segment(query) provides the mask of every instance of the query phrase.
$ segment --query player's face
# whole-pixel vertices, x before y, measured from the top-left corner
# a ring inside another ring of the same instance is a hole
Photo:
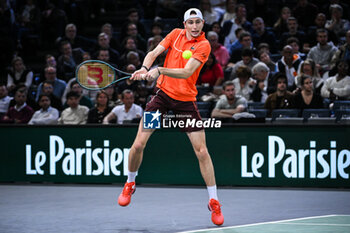
[[[188,19],[184,24],[184,26],[187,32],[187,35],[191,35],[190,36],[195,38],[201,35],[202,29],[204,25],[204,20],[202,20],[199,18],[190,18],[192,19]]]

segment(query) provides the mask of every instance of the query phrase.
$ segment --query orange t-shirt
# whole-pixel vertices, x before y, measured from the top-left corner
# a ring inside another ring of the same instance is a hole
[[[202,63],[198,68],[191,76],[186,79],[173,78],[162,74],[157,81],[157,86],[161,89],[170,97],[176,100],[183,101],[195,101],[197,93],[196,84],[200,71],[207,60],[211,50],[210,44],[206,38],[203,31],[200,36],[192,40],[188,40],[186,36],[186,29],[175,29],[167,35],[160,43],[165,49],[168,49],[167,55],[164,63],[164,67],[169,68],[184,68],[188,60],[182,57],[182,52],[189,49],[192,53],[192,58],[196,59]]]

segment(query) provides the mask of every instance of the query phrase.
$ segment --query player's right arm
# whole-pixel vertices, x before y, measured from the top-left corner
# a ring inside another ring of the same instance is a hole
[[[158,45],[155,49],[147,53],[147,54],[144,60],[141,68],[133,73],[131,79],[138,80],[140,80],[145,79],[140,76],[142,74],[146,74],[151,67],[156,58],[165,51],[165,49],[162,45]]]

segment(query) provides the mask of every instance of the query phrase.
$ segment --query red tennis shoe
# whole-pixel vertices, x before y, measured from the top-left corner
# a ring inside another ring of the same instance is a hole
[[[131,195],[135,192],[136,188],[135,186],[135,182],[126,182],[124,187],[123,190],[119,196],[118,201],[118,202],[120,206],[126,206],[130,203],[131,199]]]
[[[221,206],[218,200],[212,199],[210,199],[208,206],[208,208],[211,212],[211,219],[214,224],[218,225],[218,226],[223,224],[224,220],[224,217],[221,211]]]

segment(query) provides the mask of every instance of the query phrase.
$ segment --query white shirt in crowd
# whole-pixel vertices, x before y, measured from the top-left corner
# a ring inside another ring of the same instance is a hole
[[[58,124],[86,124],[88,116],[89,108],[85,106],[78,105],[78,107],[74,109],[70,108],[72,107],[67,108],[61,113],[61,117],[58,120]]]
[[[5,113],[9,110],[8,109],[10,102],[13,98],[8,96],[5,97],[1,99],[0,100],[0,113]]]
[[[34,113],[31,119],[31,120],[27,123],[31,125],[35,125],[44,124],[42,125],[49,124],[57,124],[57,121],[59,117],[59,112],[56,108],[50,107],[45,111],[42,109],[39,110]]]
[[[123,121],[126,120],[131,120],[135,118],[139,118],[142,116],[143,112],[143,110],[139,105],[133,104],[127,113],[125,110],[125,105],[121,105],[114,107],[112,111],[117,118],[117,124],[123,124]]]

